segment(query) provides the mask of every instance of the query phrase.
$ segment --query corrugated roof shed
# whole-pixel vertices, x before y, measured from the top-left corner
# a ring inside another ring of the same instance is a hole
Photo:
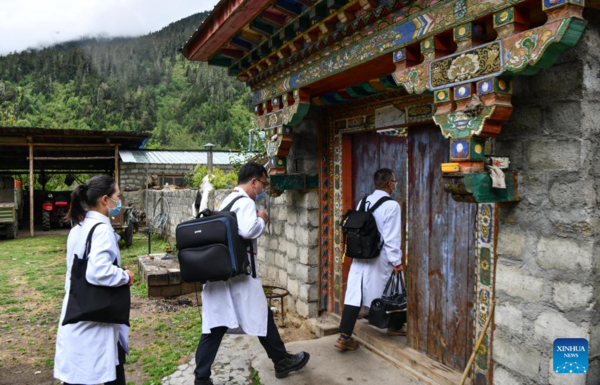
[[[207,164],[207,151],[171,151],[149,150],[138,150],[134,151],[128,150],[123,150],[119,152],[121,160],[125,163],[174,164]],[[243,156],[234,152],[221,152],[213,151],[213,164],[218,165],[228,165],[234,160],[244,160]]]

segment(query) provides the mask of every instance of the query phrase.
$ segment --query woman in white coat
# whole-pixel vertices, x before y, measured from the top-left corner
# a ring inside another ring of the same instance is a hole
[[[114,265],[115,260],[120,267],[121,262],[118,242],[119,236],[114,232],[108,216],[115,216],[120,211],[121,203],[119,199],[120,189],[111,176],[94,176],[87,184],[76,187],[72,194],[71,206],[66,218],[76,224],[70,232],[67,243],[67,264],[65,284],[65,293],[57,335],[54,373],[54,377],[62,381],[67,385],[76,384],[88,385],[97,384],[126,385],[124,370],[125,355],[128,351],[128,340],[129,328],[125,325],[81,321],[74,324],[62,325],[68,302],[70,286],[70,277],[74,255],[83,256],[87,236],[91,228],[100,222],[93,234],[86,273],[86,280],[93,285],[114,287],[133,284],[133,273]]]
[[[400,206],[396,201],[388,200],[380,205],[373,213],[383,244],[379,257],[371,259],[353,259],[350,269],[345,297],[345,303],[340,326],[340,336],[334,345],[341,350],[354,350],[358,348],[358,343],[351,337],[360,311],[361,307],[369,307],[374,299],[380,298],[393,271],[397,273],[403,270],[401,245],[401,217]],[[377,171],[374,176],[374,182],[376,189],[371,195],[367,197],[366,209],[375,206],[380,199],[389,197],[398,184],[392,170],[384,168]],[[394,327],[388,330],[389,335],[406,335],[400,331],[404,323],[403,318],[396,316],[393,319]],[[358,205],[359,209],[362,201]]]

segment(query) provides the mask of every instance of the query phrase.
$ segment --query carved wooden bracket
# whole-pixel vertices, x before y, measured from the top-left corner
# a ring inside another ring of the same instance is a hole
[[[301,123],[310,106],[310,97],[304,90],[295,90],[256,106],[255,124],[257,128],[265,131],[267,138],[266,148],[269,159],[269,171],[271,175],[282,174],[286,174],[287,164],[287,157],[293,143],[292,134],[293,127]]]

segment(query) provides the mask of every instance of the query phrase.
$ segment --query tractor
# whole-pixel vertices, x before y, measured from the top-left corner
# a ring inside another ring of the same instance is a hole
[[[23,195],[21,182],[10,177],[0,176],[0,230],[4,229],[7,239],[14,239],[18,237],[19,224],[22,223],[23,213]]]

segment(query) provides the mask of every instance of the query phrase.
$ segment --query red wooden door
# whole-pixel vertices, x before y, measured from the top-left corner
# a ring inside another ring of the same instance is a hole
[[[473,230],[476,213],[475,205],[452,201],[450,194],[443,192],[441,176],[441,164],[448,161],[448,140],[444,139],[436,127],[410,129],[408,140],[408,273],[408,340],[410,345],[458,371],[464,369],[472,348],[473,293],[474,277],[474,255],[475,241]]]

